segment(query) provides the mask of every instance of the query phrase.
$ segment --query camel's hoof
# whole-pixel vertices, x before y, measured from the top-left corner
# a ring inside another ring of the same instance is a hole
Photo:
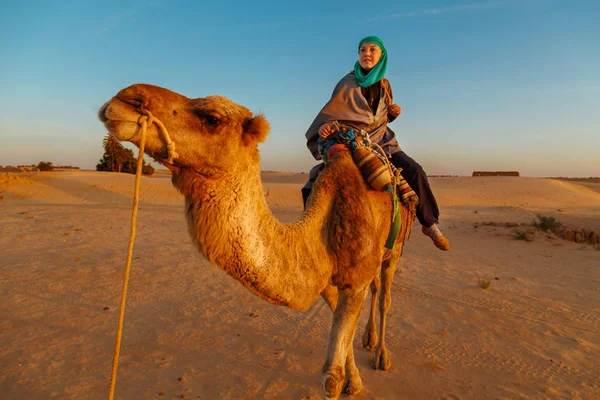
[[[357,373],[356,375],[350,378],[346,384],[345,388],[343,390],[345,394],[350,395],[355,395],[361,392],[363,388],[362,381],[359,375]]]
[[[387,348],[379,348],[377,351],[372,363],[373,369],[378,370],[388,371],[391,367],[391,362],[389,358]]]
[[[365,331],[362,338],[362,346],[370,351],[371,351],[377,346],[378,340],[378,339],[377,335],[374,330],[365,330]]]
[[[325,397],[325,399],[329,400],[333,400],[338,399],[341,392],[344,381],[344,375],[342,367],[331,367],[324,373],[323,378],[323,384],[322,386]]]

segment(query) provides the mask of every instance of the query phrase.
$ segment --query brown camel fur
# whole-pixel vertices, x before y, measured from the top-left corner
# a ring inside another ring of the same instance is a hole
[[[348,394],[359,393],[362,383],[354,359],[352,344],[360,312],[370,284],[372,295],[371,313],[362,344],[370,349],[377,346],[373,367],[388,370],[390,363],[384,341],[385,317],[391,303],[390,289],[395,269],[404,240],[409,234],[413,219],[412,213],[402,207],[403,228],[398,239],[394,254],[385,254],[384,245],[390,228],[392,205],[389,194],[368,189],[349,152],[336,153],[317,181],[301,219],[294,223],[285,225],[272,216],[265,199],[260,178],[258,143],[265,141],[270,125],[262,115],[254,116],[249,110],[221,96],[191,99],[160,87],[138,84],[122,90],[99,110],[99,118],[114,137],[139,145],[141,136],[138,123],[141,110],[148,110],[165,125],[175,146],[178,157],[171,164],[167,160],[167,147],[155,123],[148,126],[145,152],[172,170],[172,184],[184,195],[189,234],[202,254],[261,298],[271,303],[305,311],[321,295],[334,311],[333,321],[322,379],[322,386],[326,399],[337,399],[343,389]],[[379,303],[380,317],[379,344],[375,330],[375,307],[380,280],[383,288]]]

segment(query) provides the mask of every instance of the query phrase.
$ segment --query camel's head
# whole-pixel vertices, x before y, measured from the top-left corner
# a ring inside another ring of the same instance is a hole
[[[167,162],[168,152],[165,137],[160,131],[157,122],[147,127],[145,152],[150,155],[173,171],[177,171],[182,167],[189,167],[207,175],[215,175],[231,170],[233,165],[243,165],[247,163],[258,162],[257,144],[265,140],[269,130],[269,124],[263,116],[255,116],[246,108],[236,104],[223,96],[214,96],[192,99],[160,87],[144,84],[136,84],[122,90],[99,109],[99,118],[105,125],[111,135],[122,141],[129,141],[139,146],[141,138],[140,120],[145,110],[149,111],[155,120],[162,122],[175,146],[175,150],[178,156],[172,163]]]

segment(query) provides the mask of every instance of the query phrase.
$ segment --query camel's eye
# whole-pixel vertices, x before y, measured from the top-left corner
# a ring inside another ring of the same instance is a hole
[[[196,115],[201,123],[206,126],[207,125],[211,127],[215,127],[219,125],[223,121],[225,117],[216,112],[212,110],[204,110],[200,108],[196,108],[191,110],[192,113]]]
[[[207,115],[206,114],[205,119],[209,125],[217,125],[220,121],[218,118],[212,115]]]

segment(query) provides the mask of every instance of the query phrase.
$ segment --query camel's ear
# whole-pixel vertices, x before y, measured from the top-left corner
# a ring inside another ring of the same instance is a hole
[[[244,129],[242,137],[243,143],[245,146],[254,145],[264,141],[268,134],[270,129],[270,125],[266,118],[262,115],[259,115],[247,120],[244,124],[243,129]]]

